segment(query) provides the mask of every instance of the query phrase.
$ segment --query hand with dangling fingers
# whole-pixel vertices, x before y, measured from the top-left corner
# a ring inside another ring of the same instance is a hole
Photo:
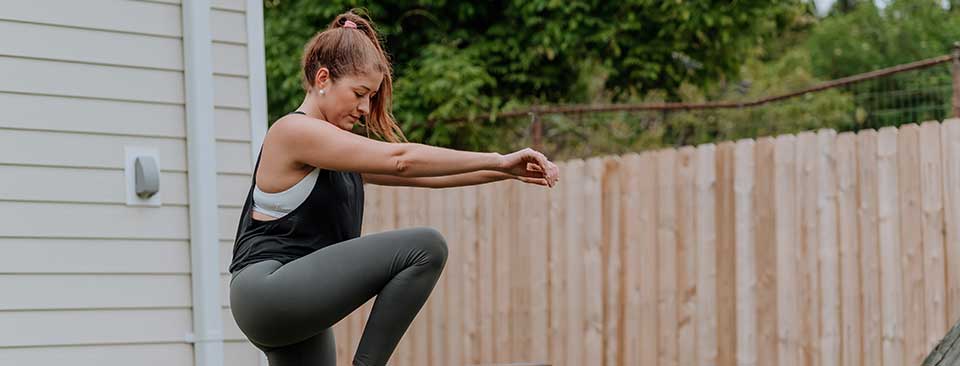
[[[559,181],[559,169],[555,163],[549,161],[542,153],[530,148],[526,148],[519,151],[501,156],[501,162],[498,170],[512,175],[514,178],[526,183],[552,187]]]

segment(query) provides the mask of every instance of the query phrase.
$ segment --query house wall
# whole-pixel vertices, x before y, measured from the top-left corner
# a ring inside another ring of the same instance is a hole
[[[0,118],[0,238],[0,364],[143,365],[193,365],[193,345],[186,340],[192,329],[191,279],[182,18],[179,1],[61,0],[37,0],[4,4],[0,16]],[[225,365],[259,365],[259,354],[238,331],[231,316],[226,291],[229,261],[236,224],[251,178],[251,122],[246,0],[216,0],[210,1],[217,167],[217,180]],[[160,207],[126,205],[123,146],[139,146],[157,149],[161,172]]]

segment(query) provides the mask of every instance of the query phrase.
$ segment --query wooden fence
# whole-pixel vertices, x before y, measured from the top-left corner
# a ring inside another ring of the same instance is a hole
[[[884,365],[917,365],[960,316],[960,119],[851,133],[825,131],[565,162],[561,163],[561,183],[553,190],[513,181],[450,189],[366,186],[365,233],[422,225],[436,227],[447,237],[450,253],[444,274],[402,341],[389,364],[446,366],[539,361],[556,366],[670,365]],[[350,364],[373,300],[335,326],[340,365]]]

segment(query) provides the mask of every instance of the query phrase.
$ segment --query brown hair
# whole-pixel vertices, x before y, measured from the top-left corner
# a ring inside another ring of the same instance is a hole
[[[383,73],[383,78],[379,90],[371,99],[371,109],[364,125],[368,135],[372,132],[384,140],[392,142],[406,142],[405,136],[393,117],[391,110],[392,88],[391,65],[388,57],[382,48],[372,22],[362,16],[354,9],[335,17],[326,29],[314,35],[306,45],[301,61],[303,90],[309,93],[313,87],[317,71],[322,67],[327,67],[331,80],[336,81],[339,77],[364,73],[372,66],[374,71]],[[356,29],[342,27],[348,19],[356,24]]]

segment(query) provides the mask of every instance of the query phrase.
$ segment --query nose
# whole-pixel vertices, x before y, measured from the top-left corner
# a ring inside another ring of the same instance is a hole
[[[364,97],[358,106],[358,109],[362,115],[369,115],[370,111],[370,106],[371,102],[369,97]]]

